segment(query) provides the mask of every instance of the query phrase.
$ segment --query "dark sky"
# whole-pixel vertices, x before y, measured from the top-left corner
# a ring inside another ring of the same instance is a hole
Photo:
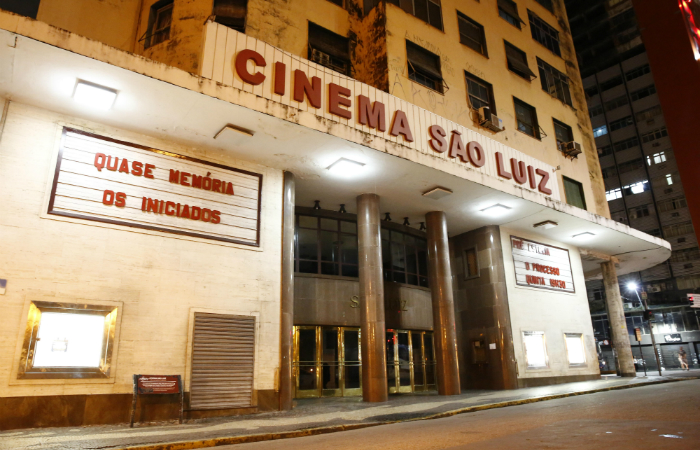
[[[0,0],[0,9],[6,10],[12,12],[26,16],[36,18],[40,0]]]

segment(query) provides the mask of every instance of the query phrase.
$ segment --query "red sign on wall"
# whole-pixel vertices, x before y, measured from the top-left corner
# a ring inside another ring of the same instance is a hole
[[[139,395],[158,394],[176,394],[180,393],[180,376],[176,375],[137,375],[137,390]]]

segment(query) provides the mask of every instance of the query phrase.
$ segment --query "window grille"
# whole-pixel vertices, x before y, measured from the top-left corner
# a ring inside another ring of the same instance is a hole
[[[572,106],[572,100],[569,87],[569,81],[567,76],[542,60],[537,58],[539,72],[542,89],[553,97],[558,99],[567,105]]]
[[[557,56],[561,56],[560,47],[559,35],[558,31],[543,20],[531,11],[528,10],[528,15],[532,38],[544,46]]]

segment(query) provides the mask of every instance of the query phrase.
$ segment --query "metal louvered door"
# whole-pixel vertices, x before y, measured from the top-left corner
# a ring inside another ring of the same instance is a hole
[[[197,410],[240,408],[252,406],[252,397],[254,366],[255,331],[255,317],[220,314],[195,313],[193,338],[192,367],[190,390],[190,409]]]

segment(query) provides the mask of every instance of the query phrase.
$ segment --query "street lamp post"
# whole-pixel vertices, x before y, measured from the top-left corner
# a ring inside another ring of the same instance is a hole
[[[630,290],[634,290],[640,302],[644,307],[644,316],[646,317],[650,332],[653,350],[657,364],[657,368],[660,376],[662,376],[661,366],[654,335],[654,331],[652,327],[651,315],[647,305],[646,300],[641,298],[637,289],[637,283],[632,282],[627,285]]]

